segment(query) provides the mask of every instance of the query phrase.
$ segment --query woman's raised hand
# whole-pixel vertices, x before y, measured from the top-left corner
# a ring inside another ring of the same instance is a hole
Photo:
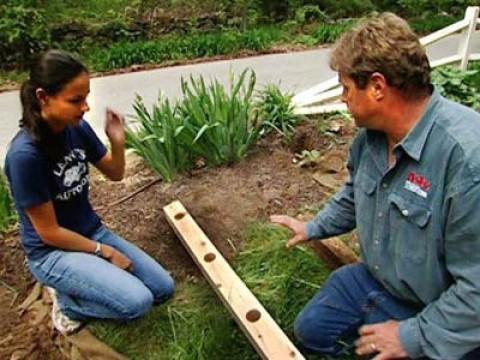
[[[110,109],[107,109],[106,114],[106,120],[105,131],[107,136],[112,144],[121,145],[123,146],[125,141],[124,121],[124,117],[118,113]]]

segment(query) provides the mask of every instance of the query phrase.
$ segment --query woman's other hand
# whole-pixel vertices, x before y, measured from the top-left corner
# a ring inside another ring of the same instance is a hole
[[[123,270],[130,271],[130,273],[133,269],[133,265],[130,259],[124,255],[124,254],[110,246],[102,244],[102,257],[110,262],[114,265],[118,267]]]

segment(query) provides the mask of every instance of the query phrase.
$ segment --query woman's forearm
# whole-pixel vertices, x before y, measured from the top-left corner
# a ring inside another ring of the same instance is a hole
[[[55,228],[41,234],[39,234],[43,241],[47,245],[65,250],[72,251],[77,251],[89,253],[94,253],[96,248],[96,242],[80,234],[59,226]]]

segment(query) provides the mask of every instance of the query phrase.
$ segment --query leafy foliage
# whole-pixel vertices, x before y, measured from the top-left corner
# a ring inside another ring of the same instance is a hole
[[[294,114],[294,107],[292,101],[292,95],[282,93],[279,87],[275,85],[269,85],[260,93],[257,105],[260,119],[265,127],[276,131],[290,141],[296,126],[300,119],[299,117]]]
[[[348,20],[344,21],[341,21],[333,23],[325,23],[320,25],[316,30],[313,35],[317,42],[317,44],[324,43],[332,43],[336,41],[342,34],[352,28],[356,24],[357,20]]]
[[[432,81],[440,92],[441,94],[450,99],[476,109],[480,108],[480,83],[478,82],[478,78],[480,69],[463,71],[453,66],[447,66],[435,69],[432,73]]]
[[[203,78],[196,79],[190,78],[190,82],[182,81],[183,100],[179,105],[179,111],[184,123],[182,134],[184,141],[195,156],[203,158],[210,165],[230,164],[239,160],[244,157],[249,149],[256,141],[260,134],[261,126],[252,107],[252,98],[256,80],[255,73],[251,70],[248,77],[248,70],[244,70],[236,81],[232,74],[229,92],[215,79],[208,87]]]
[[[4,232],[16,219],[16,214],[14,210],[14,206],[9,191],[6,180],[0,169],[0,233]]]
[[[275,28],[266,28],[262,29],[255,29],[244,32],[236,31],[229,31],[201,34],[193,34],[186,36],[169,36],[157,41],[135,42],[120,42],[108,49],[100,49],[89,55],[89,61],[97,71],[105,71],[137,64],[159,63],[183,59],[189,59],[237,53],[241,50],[246,49],[257,51],[262,51],[281,39],[281,32]]]
[[[187,170],[191,167],[191,159],[187,149],[183,145],[180,140],[179,135],[182,129],[182,121],[178,116],[176,108],[171,106],[168,100],[159,97],[151,112],[146,108],[141,97],[137,96],[134,105],[135,114],[134,119],[136,119],[139,125],[138,129],[129,128],[126,132],[126,140],[127,147],[133,148],[135,152],[139,155],[156,171],[161,175],[164,180],[168,182],[172,181],[177,173]]]
[[[252,99],[256,79],[253,71],[244,70],[237,80],[232,76],[228,91],[216,79],[208,86],[202,77],[197,79],[191,78],[189,82],[182,80],[183,100],[171,106],[167,100],[160,97],[150,113],[146,108],[141,98],[137,97],[134,105],[135,117],[139,124],[138,130],[132,125],[127,132],[127,145],[141,156],[167,181],[171,181],[177,173],[189,170],[198,159],[203,159],[207,165],[215,166],[233,163],[243,158],[258,138],[262,129],[257,112],[253,110]]]
[[[50,45],[50,35],[46,27],[46,23],[42,12],[34,8],[28,8],[22,4],[8,3],[4,5],[0,5],[0,58],[4,62],[10,63],[17,62],[17,66],[25,66],[34,54],[46,48]]]

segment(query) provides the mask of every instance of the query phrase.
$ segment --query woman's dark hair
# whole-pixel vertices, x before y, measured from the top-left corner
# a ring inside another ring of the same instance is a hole
[[[41,54],[30,69],[30,76],[28,80],[24,82],[21,88],[21,100],[23,111],[22,118],[20,121],[20,126],[27,130],[34,142],[38,144],[47,153],[48,157],[52,159],[58,156],[63,149],[63,143],[60,139],[60,137],[53,134],[41,116],[41,107],[36,95],[36,90],[40,88],[44,90],[47,95],[54,95],[58,93],[71,81],[83,72],[88,72],[84,65],[70,54],[66,52],[57,50],[50,50]]]

